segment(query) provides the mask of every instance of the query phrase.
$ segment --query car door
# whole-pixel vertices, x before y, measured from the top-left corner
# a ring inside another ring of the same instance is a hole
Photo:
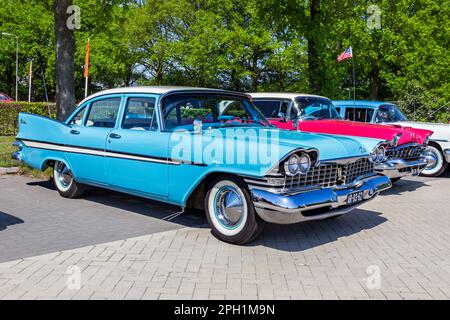
[[[168,195],[168,149],[169,133],[159,132],[155,108],[157,99],[156,95],[132,95],[126,97],[120,123],[118,127],[109,132],[106,145],[107,156],[106,161],[106,171],[108,183],[112,186],[147,194],[151,194],[164,197]]]
[[[102,184],[106,184],[107,182],[105,171],[105,144],[109,134],[116,124],[121,102],[121,96],[111,96],[104,98],[98,98],[87,103],[85,107],[81,111],[83,114],[75,116],[69,124],[69,132],[66,141],[66,157],[72,170],[77,178]]]

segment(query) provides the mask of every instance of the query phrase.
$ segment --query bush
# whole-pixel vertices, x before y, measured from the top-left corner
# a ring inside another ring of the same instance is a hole
[[[56,116],[56,105],[52,103],[48,104],[44,102],[34,102],[30,103],[26,102],[5,102],[0,104],[0,135],[16,135],[18,127],[18,116],[19,112],[30,113],[53,118],[57,117]]]

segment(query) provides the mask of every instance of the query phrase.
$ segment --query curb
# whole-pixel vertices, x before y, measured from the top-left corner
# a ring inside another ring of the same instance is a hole
[[[0,175],[15,174],[17,174],[19,171],[19,167],[0,167]]]

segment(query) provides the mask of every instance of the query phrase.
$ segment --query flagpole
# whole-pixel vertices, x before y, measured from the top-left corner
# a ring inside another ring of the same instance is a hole
[[[351,49],[352,51],[352,67],[353,71],[352,69],[353,77],[353,97],[354,107],[356,103],[356,85],[355,76],[355,72],[354,57],[353,48]]]
[[[33,60],[30,61],[29,72],[29,89],[28,98],[28,102],[31,102],[32,83],[32,68]]]
[[[89,77],[86,77],[85,80],[85,99],[88,95],[88,83]]]
[[[89,73],[89,69],[90,51],[90,39],[88,39],[86,46],[86,51],[85,66],[84,70],[85,84],[85,99],[88,95],[88,89]]]

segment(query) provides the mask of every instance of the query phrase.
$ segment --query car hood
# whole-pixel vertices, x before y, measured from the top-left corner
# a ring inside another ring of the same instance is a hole
[[[419,122],[406,121],[395,123],[395,125],[401,125],[401,126],[413,128],[413,130],[422,130],[426,132],[432,132],[431,139],[436,139],[450,141],[450,124],[437,123]]]
[[[380,141],[376,139],[307,133],[269,128],[254,127],[224,128],[203,130],[201,134],[197,134],[190,132],[173,132],[170,141],[170,149],[176,152],[170,158],[202,164],[224,164],[246,166],[250,163],[255,167],[269,168],[276,164],[294,151],[300,149],[318,149],[320,161],[343,158],[367,156]],[[263,161],[257,157],[270,154],[270,163]],[[180,152],[184,148],[185,152]]]
[[[299,129],[302,131],[343,135],[352,136],[366,137],[384,140],[392,140],[397,135],[401,134],[400,140],[398,142],[399,145],[410,143],[416,143],[423,144],[428,136],[432,133],[431,131],[419,130],[409,127],[409,128],[398,125],[388,125],[374,124],[345,120],[309,120],[299,122]]]

